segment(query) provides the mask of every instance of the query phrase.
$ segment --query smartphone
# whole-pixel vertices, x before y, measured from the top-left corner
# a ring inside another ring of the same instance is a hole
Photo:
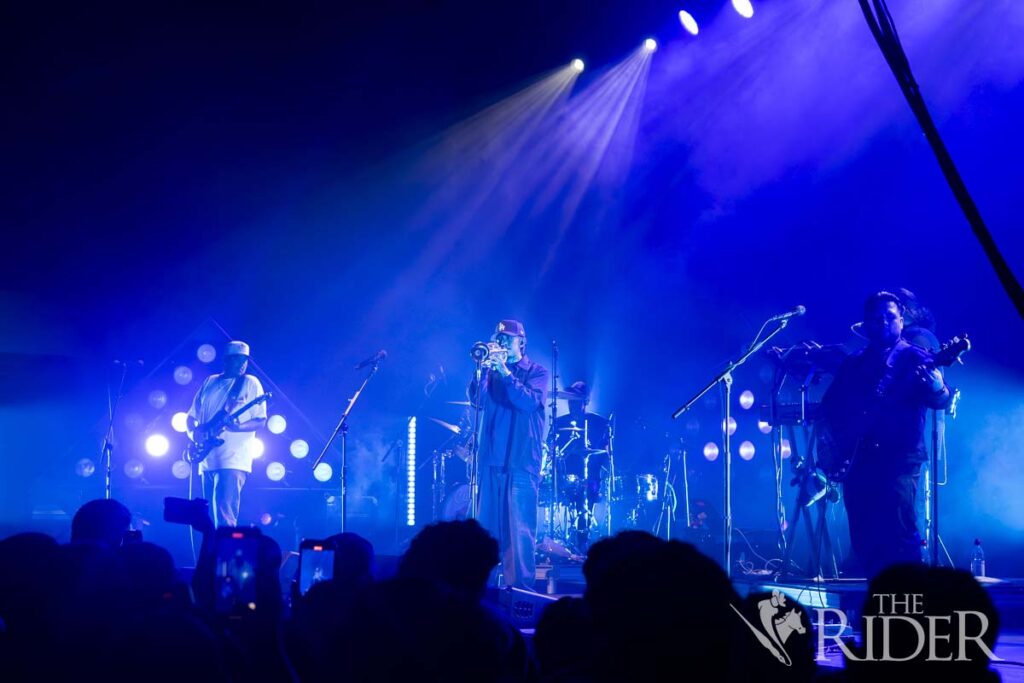
[[[315,583],[333,578],[334,550],[327,542],[319,540],[303,540],[300,545],[299,572],[299,593],[304,596]]]
[[[256,528],[238,527],[222,527],[217,529],[216,536],[214,585],[214,606],[217,613],[230,616],[241,616],[257,610],[256,571],[260,531]]]

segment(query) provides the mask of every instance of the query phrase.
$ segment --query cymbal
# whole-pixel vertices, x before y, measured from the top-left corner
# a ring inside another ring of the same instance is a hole
[[[429,419],[437,424],[450,431],[456,434],[460,434],[462,430],[460,427],[446,422],[436,418],[430,417]]]
[[[468,401],[446,401],[447,404],[452,405],[468,407],[472,406],[472,402]]]
[[[583,428],[577,427],[567,427],[565,428],[561,428],[557,431],[566,432],[575,432],[579,433],[584,431]]]

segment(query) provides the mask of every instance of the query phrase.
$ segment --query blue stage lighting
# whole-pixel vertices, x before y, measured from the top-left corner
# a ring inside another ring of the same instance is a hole
[[[150,456],[159,457],[165,456],[169,449],[169,442],[167,438],[159,433],[148,436],[145,442],[145,450]]]
[[[692,35],[696,36],[700,30],[694,17],[688,12],[684,10],[679,10],[679,19],[684,29]]]
[[[743,17],[748,19],[752,17],[754,13],[754,9],[750,0],[732,0],[732,5],[736,12]]]

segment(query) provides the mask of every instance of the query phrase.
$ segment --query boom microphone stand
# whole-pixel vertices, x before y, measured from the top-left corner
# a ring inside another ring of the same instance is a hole
[[[350,398],[347,406],[338,423],[324,447],[312,466],[314,470],[323,459],[337,436],[341,433],[341,467],[340,480],[341,496],[340,501],[341,533],[346,533],[347,499],[347,439],[348,427],[347,420],[354,406],[372,377],[375,375],[384,356],[378,355],[369,363],[373,366],[354,395]]]
[[[724,569],[731,579],[732,525],[732,506],[731,487],[732,479],[731,436],[730,432],[732,373],[763,347],[766,343],[785,329],[790,318],[803,313],[803,307],[798,307],[795,311],[771,318],[764,323],[751,345],[741,357],[728,363],[724,370],[695,395],[673,413],[672,419],[677,419],[720,382],[724,388],[722,439],[725,471],[723,480],[724,490]],[[772,322],[778,322],[778,327],[762,340],[760,336],[765,327]]]

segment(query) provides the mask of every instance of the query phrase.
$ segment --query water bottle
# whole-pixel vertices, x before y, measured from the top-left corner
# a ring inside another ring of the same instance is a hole
[[[985,558],[980,539],[974,539],[974,548],[971,559],[970,572],[976,577],[986,577],[986,567]]]

